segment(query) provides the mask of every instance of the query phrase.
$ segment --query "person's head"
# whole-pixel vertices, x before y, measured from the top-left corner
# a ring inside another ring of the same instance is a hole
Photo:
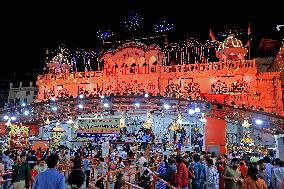
[[[231,161],[231,166],[236,169],[238,168],[240,164],[240,160],[237,158],[233,158]]]
[[[36,151],[34,150],[32,150],[31,153],[33,155],[35,155]]]
[[[194,162],[200,162],[200,158],[199,154],[194,154],[193,158]]]
[[[259,170],[262,171],[266,169],[266,164],[264,160],[265,159],[262,159],[258,161]]]
[[[209,167],[213,166],[214,164],[213,159],[209,158],[206,158],[206,161]]]
[[[179,163],[183,162],[182,161],[182,157],[178,155],[176,158],[176,162]]]
[[[59,160],[59,156],[56,154],[52,154],[48,156],[46,160],[46,161],[48,168],[56,168],[58,164]]]
[[[45,161],[40,161],[39,164],[40,166],[44,166],[45,165]]]
[[[248,170],[247,175],[252,178],[252,179],[256,181],[257,179],[258,181],[258,169],[254,166],[249,166]]]
[[[20,161],[21,163],[26,161],[27,156],[25,155],[27,154],[21,154],[20,157]]]
[[[11,152],[8,150],[7,150],[3,153],[7,156],[9,156]]]
[[[265,163],[270,163],[271,161],[269,157],[267,156],[266,155],[263,159]]]
[[[71,171],[71,172],[68,177],[68,180],[67,180],[69,184],[70,184],[72,189],[79,189],[83,184],[85,180],[85,175],[83,171],[81,170],[75,170]]]

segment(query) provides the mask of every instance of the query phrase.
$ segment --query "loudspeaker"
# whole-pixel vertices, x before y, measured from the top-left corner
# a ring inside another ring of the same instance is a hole
[[[205,110],[211,110],[212,106],[210,103],[206,103],[204,107],[205,107]]]
[[[217,109],[223,109],[223,105],[219,104],[217,104]]]

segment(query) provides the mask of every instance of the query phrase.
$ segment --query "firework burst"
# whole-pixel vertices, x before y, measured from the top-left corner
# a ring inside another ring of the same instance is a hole
[[[128,13],[128,16],[124,22],[124,25],[128,31],[136,31],[142,28],[143,22],[143,17],[139,14],[135,12],[134,13],[133,11]]]
[[[175,25],[171,23],[168,23],[168,22],[164,20],[165,21],[163,21],[159,23],[155,26],[155,32],[160,33],[165,32],[171,30],[175,28]]]
[[[105,30],[101,29],[96,32],[96,37],[102,40],[105,40],[110,37],[113,36],[113,32],[109,31],[111,30]]]

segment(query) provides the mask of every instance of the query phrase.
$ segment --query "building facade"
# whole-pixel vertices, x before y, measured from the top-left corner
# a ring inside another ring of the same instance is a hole
[[[38,92],[38,87],[34,86],[33,85],[33,81],[32,83],[31,81],[29,86],[23,86],[23,84],[21,81],[19,87],[13,87],[13,83],[10,83],[9,93],[8,98],[8,102],[7,106],[16,105],[20,105],[24,103],[26,104],[30,104],[36,100]]]
[[[284,116],[280,72],[258,72],[255,60],[246,60],[247,49],[242,45],[241,41],[237,39],[233,36],[229,36],[226,40],[221,43],[216,51],[216,55],[220,62],[210,62],[201,55],[200,61],[192,64],[186,61],[190,59],[188,47],[179,48],[175,51],[171,50],[163,50],[159,47],[155,45],[148,46],[139,42],[134,42],[126,43],[114,50],[110,50],[104,53],[99,57],[99,61],[104,65],[102,71],[94,71],[76,72],[70,73],[70,65],[56,62],[57,58],[50,61],[47,65],[50,73],[38,76],[37,84],[39,91],[37,101],[44,101],[53,97],[62,99],[72,97],[76,97],[81,94],[85,96],[108,95],[129,95],[150,93],[154,96],[160,96],[213,101],[217,102],[255,110],[259,110]]]

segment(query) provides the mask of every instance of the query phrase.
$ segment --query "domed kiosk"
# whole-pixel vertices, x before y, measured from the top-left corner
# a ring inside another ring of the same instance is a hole
[[[240,40],[236,38],[234,34],[230,34],[227,39],[226,39],[221,43],[220,44],[217,53],[217,57],[218,57],[220,61],[231,61],[244,60],[247,53],[247,49],[245,48]]]

